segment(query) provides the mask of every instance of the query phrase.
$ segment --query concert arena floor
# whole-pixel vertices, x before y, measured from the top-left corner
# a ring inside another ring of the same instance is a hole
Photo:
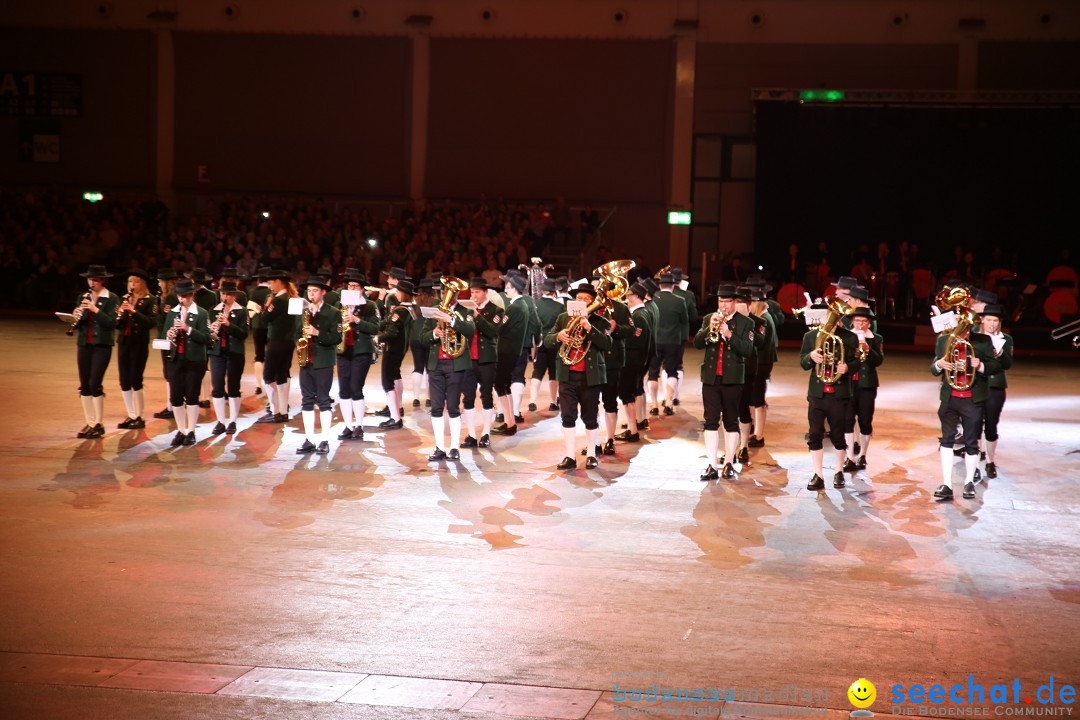
[[[251,425],[262,406],[245,376],[244,419],[236,439],[210,438],[207,410],[194,448],[170,449],[170,424],[155,419],[144,432],[114,430],[123,413],[114,363],[107,376],[107,437],[94,442],[74,438],[83,421],[76,392],[75,349],[58,322],[3,318],[4,355],[0,503],[0,716],[7,718],[596,718],[664,713],[760,717],[826,707],[837,720],[853,710],[845,691],[859,677],[877,685],[876,714],[896,713],[893,686],[982,684],[988,697],[959,712],[1042,709],[1035,692],[1054,678],[1054,693],[1080,679],[1080,499],[1080,359],[1018,362],[1010,373],[996,477],[973,499],[937,505],[930,495],[939,482],[935,381],[926,355],[886,355],[868,469],[842,490],[806,491],[811,462],[804,444],[806,375],[789,349],[774,370],[765,446],[736,481],[703,484],[696,352],[688,351],[683,403],[674,417],[659,419],[641,445],[623,445],[595,471],[554,472],[563,454],[558,420],[552,412],[526,413],[527,427],[514,438],[494,438],[494,451],[464,452],[462,463],[431,466],[428,416],[408,409],[405,430],[380,434],[369,415],[367,441],[334,445],[330,456],[298,457],[299,417],[282,426]],[[151,355],[148,411],[164,404],[159,358]],[[654,685],[683,701],[626,700],[626,690]],[[993,684],[1010,684],[1008,707],[990,703]],[[946,705],[904,705],[916,714],[953,707]],[[371,406],[383,406],[373,372]]]

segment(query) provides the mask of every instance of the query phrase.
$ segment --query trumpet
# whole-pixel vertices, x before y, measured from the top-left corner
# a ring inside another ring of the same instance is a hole
[[[724,324],[730,321],[736,312],[726,314],[722,314],[718,312],[713,317],[706,339],[707,343],[711,344],[715,344],[721,341],[722,337],[720,328]]]
[[[79,327],[83,319],[85,311],[82,307],[82,302],[90,300],[92,296],[90,292],[86,292],[83,296],[79,305],[74,310],[72,314],[75,318],[66,333],[69,336],[73,335],[77,327]]]

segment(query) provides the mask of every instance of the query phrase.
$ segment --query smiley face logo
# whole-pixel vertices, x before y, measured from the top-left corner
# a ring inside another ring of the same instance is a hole
[[[876,689],[874,685],[863,677],[851,684],[848,690],[848,696],[849,700],[854,707],[862,709],[870,707],[874,702],[876,698]]]

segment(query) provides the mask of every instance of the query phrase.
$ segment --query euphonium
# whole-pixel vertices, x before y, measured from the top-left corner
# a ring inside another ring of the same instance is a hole
[[[309,367],[312,362],[312,358],[310,344],[311,316],[306,308],[302,316],[302,323],[301,336],[296,345],[296,352],[297,362],[299,367]]]
[[[963,391],[969,390],[974,383],[975,375],[971,369],[971,361],[975,354],[974,349],[970,342],[961,336],[972,326],[978,323],[978,315],[967,306],[971,299],[968,291],[963,288],[951,288],[945,287],[934,300],[942,310],[953,309],[957,319],[957,325],[947,334],[943,351],[943,359],[953,364],[953,369],[945,371],[945,380],[953,390]]]
[[[597,267],[593,272],[600,276],[597,299],[585,309],[584,317],[588,317],[601,307],[611,307],[613,302],[622,299],[630,287],[625,275],[637,265],[633,260],[614,260]],[[559,359],[565,364],[571,366],[578,364],[587,354],[591,346],[591,341],[586,340],[587,331],[581,323],[582,317],[571,318],[565,329],[570,335],[570,340],[560,346]]]
[[[815,372],[818,379],[827,384],[835,384],[840,378],[836,368],[845,362],[844,347],[841,339],[834,331],[841,318],[845,315],[850,315],[854,309],[836,296],[827,299],[828,312],[825,322],[820,325],[815,340],[815,349],[821,353],[823,358],[822,363],[816,366]]]
[[[461,356],[467,347],[468,339],[453,329],[448,322],[439,320],[437,325],[442,331],[442,335],[440,345],[442,352],[455,359]],[[443,312],[450,314],[459,294],[469,288],[469,283],[459,278],[451,276],[442,276],[441,281],[443,288],[443,296],[438,308]]]

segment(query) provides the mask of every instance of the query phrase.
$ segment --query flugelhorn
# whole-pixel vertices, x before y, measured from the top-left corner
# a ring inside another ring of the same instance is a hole
[[[721,325],[730,321],[736,312],[733,311],[732,313],[724,314],[718,312],[713,319],[719,316],[719,321],[714,324],[711,324],[710,329],[706,337],[707,344],[716,344],[723,338],[720,329]]]

